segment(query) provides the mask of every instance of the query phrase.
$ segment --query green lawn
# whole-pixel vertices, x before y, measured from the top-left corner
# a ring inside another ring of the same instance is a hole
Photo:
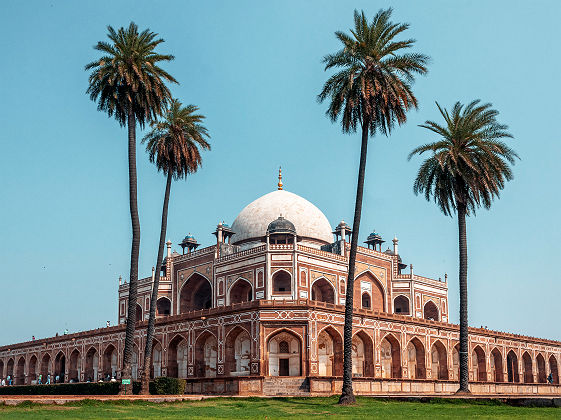
[[[251,418],[274,419],[288,418],[293,419],[332,416],[337,419],[344,418],[414,418],[423,419],[475,417],[479,419],[502,418],[506,419],[521,418],[550,419],[561,418],[561,408],[518,408],[491,402],[487,404],[461,401],[435,401],[428,403],[390,401],[366,398],[358,398],[358,403],[351,407],[336,406],[337,398],[332,398],[278,398],[272,399],[250,398],[219,398],[200,401],[156,404],[142,401],[132,402],[108,402],[86,401],[59,406],[24,403],[17,407],[0,406],[0,418],[19,419],[44,419],[75,418],[83,420],[88,419],[132,419],[155,418],[159,420],[171,419],[200,418]]]

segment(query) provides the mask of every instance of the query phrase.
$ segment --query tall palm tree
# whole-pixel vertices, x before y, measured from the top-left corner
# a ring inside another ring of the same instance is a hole
[[[432,121],[426,121],[421,127],[428,129],[440,137],[437,141],[417,147],[409,155],[410,160],[415,154],[432,153],[422,164],[418,172],[414,185],[414,194],[423,194],[427,200],[433,199],[443,213],[450,216],[456,211],[458,217],[459,243],[460,332],[460,385],[458,393],[469,393],[468,380],[468,324],[467,291],[467,252],[466,217],[475,213],[476,208],[482,206],[489,209],[494,198],[498,197],[506,182],[512,179],[513,175],[509,164],[513,164],[518,155],[501,140],[512,137],[506,125],[500,124],[497,120],[498,111],[491,108],[491,104],[480,104],[480,100],[475,100],[465,107],[460,102],[456,102],[450,113],[436,104],[446,124],[440,125]]]
[[[91,70],[87,92],[93,102],[97,102],[99,111],[106,112],[109,117],[114,117],[122,127],[127,126],[128,130],[129,198],[132,231],[132,236],[127,323],[122,371],[122,378],[131,378],[132,374],[131,364],[135,329],[139,250],[140,242],[140,227],[137,200],[136,144],[136,124],[143,128],[147,121],[151,121],[159,115],[172,96],[164,82],[177,82],[172,76],[158,66],[158,62],[174,60],[172,55],[162,55],[155,52],[155,48],[164,41],[148,29],[139,33],[137,25],[131,22],[127,29],[122,27],[116,31],[113,27],[108,26],[108,37],[111,42],[100,41],[93,48],[101,53],[101,57],[85,66],[85,70]]]
[[[143,142],[147,142],[147,150],[151,162],[156,164],[158,171],[162,171],[166,176],[166,183],[162,213],[161,226],[153,288],[150,303],[150,311],[144,357],[141,394],[149,394],[150,367],[151,363],[156,310],[160,273],[162,263],[167,226],[168,206],[172,179],[184,178],[189,174],[196,172],[202,162],[199,148],[209,150],[211,145],[204,139],[209,137],[207,129],[201,124],[205,117],[196,113],[199,109],[193,105],[184,106],[177,100],[172,100],[171,104],[162,121],[152,123],[152,130],[144,137]]]
[[[354,11],[354,26],[350,35],[339,31],[335,33],[343,48],[334,54],[326,55],[323,60],[326,70],[333,68],[339,70],[328,79],[318,97],[320,103],[329,98],[330,103],[326,114],[334,122],[341,116],[342,131],[347,133],[355,132],[360,125],[362,133],[360,158],[347,283],[345,310],[344,341],[344,361],[342,394],[339,400],[339,404],[351,404],[355,402],[352,386],[352,342],[353,282],[355,275],[355,264],[361,216],[368,138],[378,132],[385,135],[390,134],[396,122],[400,125],[406,121],[406,112],[411,108],[417,108],[417,100],[411,89],[415,74],[425,74],[429,56],[417,53],[406,53],[402,51],[412,47],[416,41],[409,39],[400,41],[395,38],[409,28],[409,24],[397,24],[390,21],[392,9],[384,10],[380,10],[369,23],[363,12]]]

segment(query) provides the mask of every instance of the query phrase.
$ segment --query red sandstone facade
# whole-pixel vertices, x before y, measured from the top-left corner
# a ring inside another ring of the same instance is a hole
[[[247,207],[231,228],[219,223],[216,245],[182,254],[172,253],[169,241],[158,294],[158,310],[151,375],[188,378],[187,393],[226,393],[252,395],[274,395],[278,394],[323,395],[339,392],[341,386],[344,310],[349,244],[345,241],[350,228],[343,223],[338,226],[336,242],[328,243],[322,220],[298,197],[284,192],[268,194]],[[381,252],[381,238],[370,243],[375,249],[359,247],[354,284],[354,305],[353,372],[355,376],[355,391],[359,394],[396,393],[446,394],[457,390],[459,326],[448,323],[447,282],[405,273],[394,239],[394,249]],[[119,379],[125,333],[124,326],[127,309],[128,287],[126,283],[119,286],[118,326],[0,347],[0,377],[13,376],[16,384],[32,384],[40,374],[58,376],[65,381],[93,381],[112,376]],[[470,332],[470,377],[472,392],[480,394],[561,394],[559,383],[560,342],[472,328]],[[135,378],[141,370],[152,278],[140,280],[137,307],[138,314],[133,373]],[[288,219],[266,220],[267,230],[261,226],[264,211],[277,206],[277,200],[288,203]],[[305,207],[291,217],[290,209]],[[553,379],[553,386],[545,382],[550,373]]]

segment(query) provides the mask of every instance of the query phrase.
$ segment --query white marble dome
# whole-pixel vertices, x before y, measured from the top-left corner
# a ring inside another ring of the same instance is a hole
[[[295,225],[297,235],[305,240],[308,239],[325,243],[333,243],[333,236],[331,226],[325,215],[315,206],[304,198],[285,190],[276,190],[257,199],[245,207],[236,218],[231,227],[235,234],[232,238],[232,243],[235,244],[253,239],[258,240],[266,235],[267,228],[270,223],[281,215]]]

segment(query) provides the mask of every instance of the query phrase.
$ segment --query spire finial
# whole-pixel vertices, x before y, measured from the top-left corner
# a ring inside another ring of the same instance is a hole
[[[279,167],[279,171],[278,180],[279,178],[278,186],[278,190],[282,190],[283,189],[282,176],[282,172],[281,167]]]

